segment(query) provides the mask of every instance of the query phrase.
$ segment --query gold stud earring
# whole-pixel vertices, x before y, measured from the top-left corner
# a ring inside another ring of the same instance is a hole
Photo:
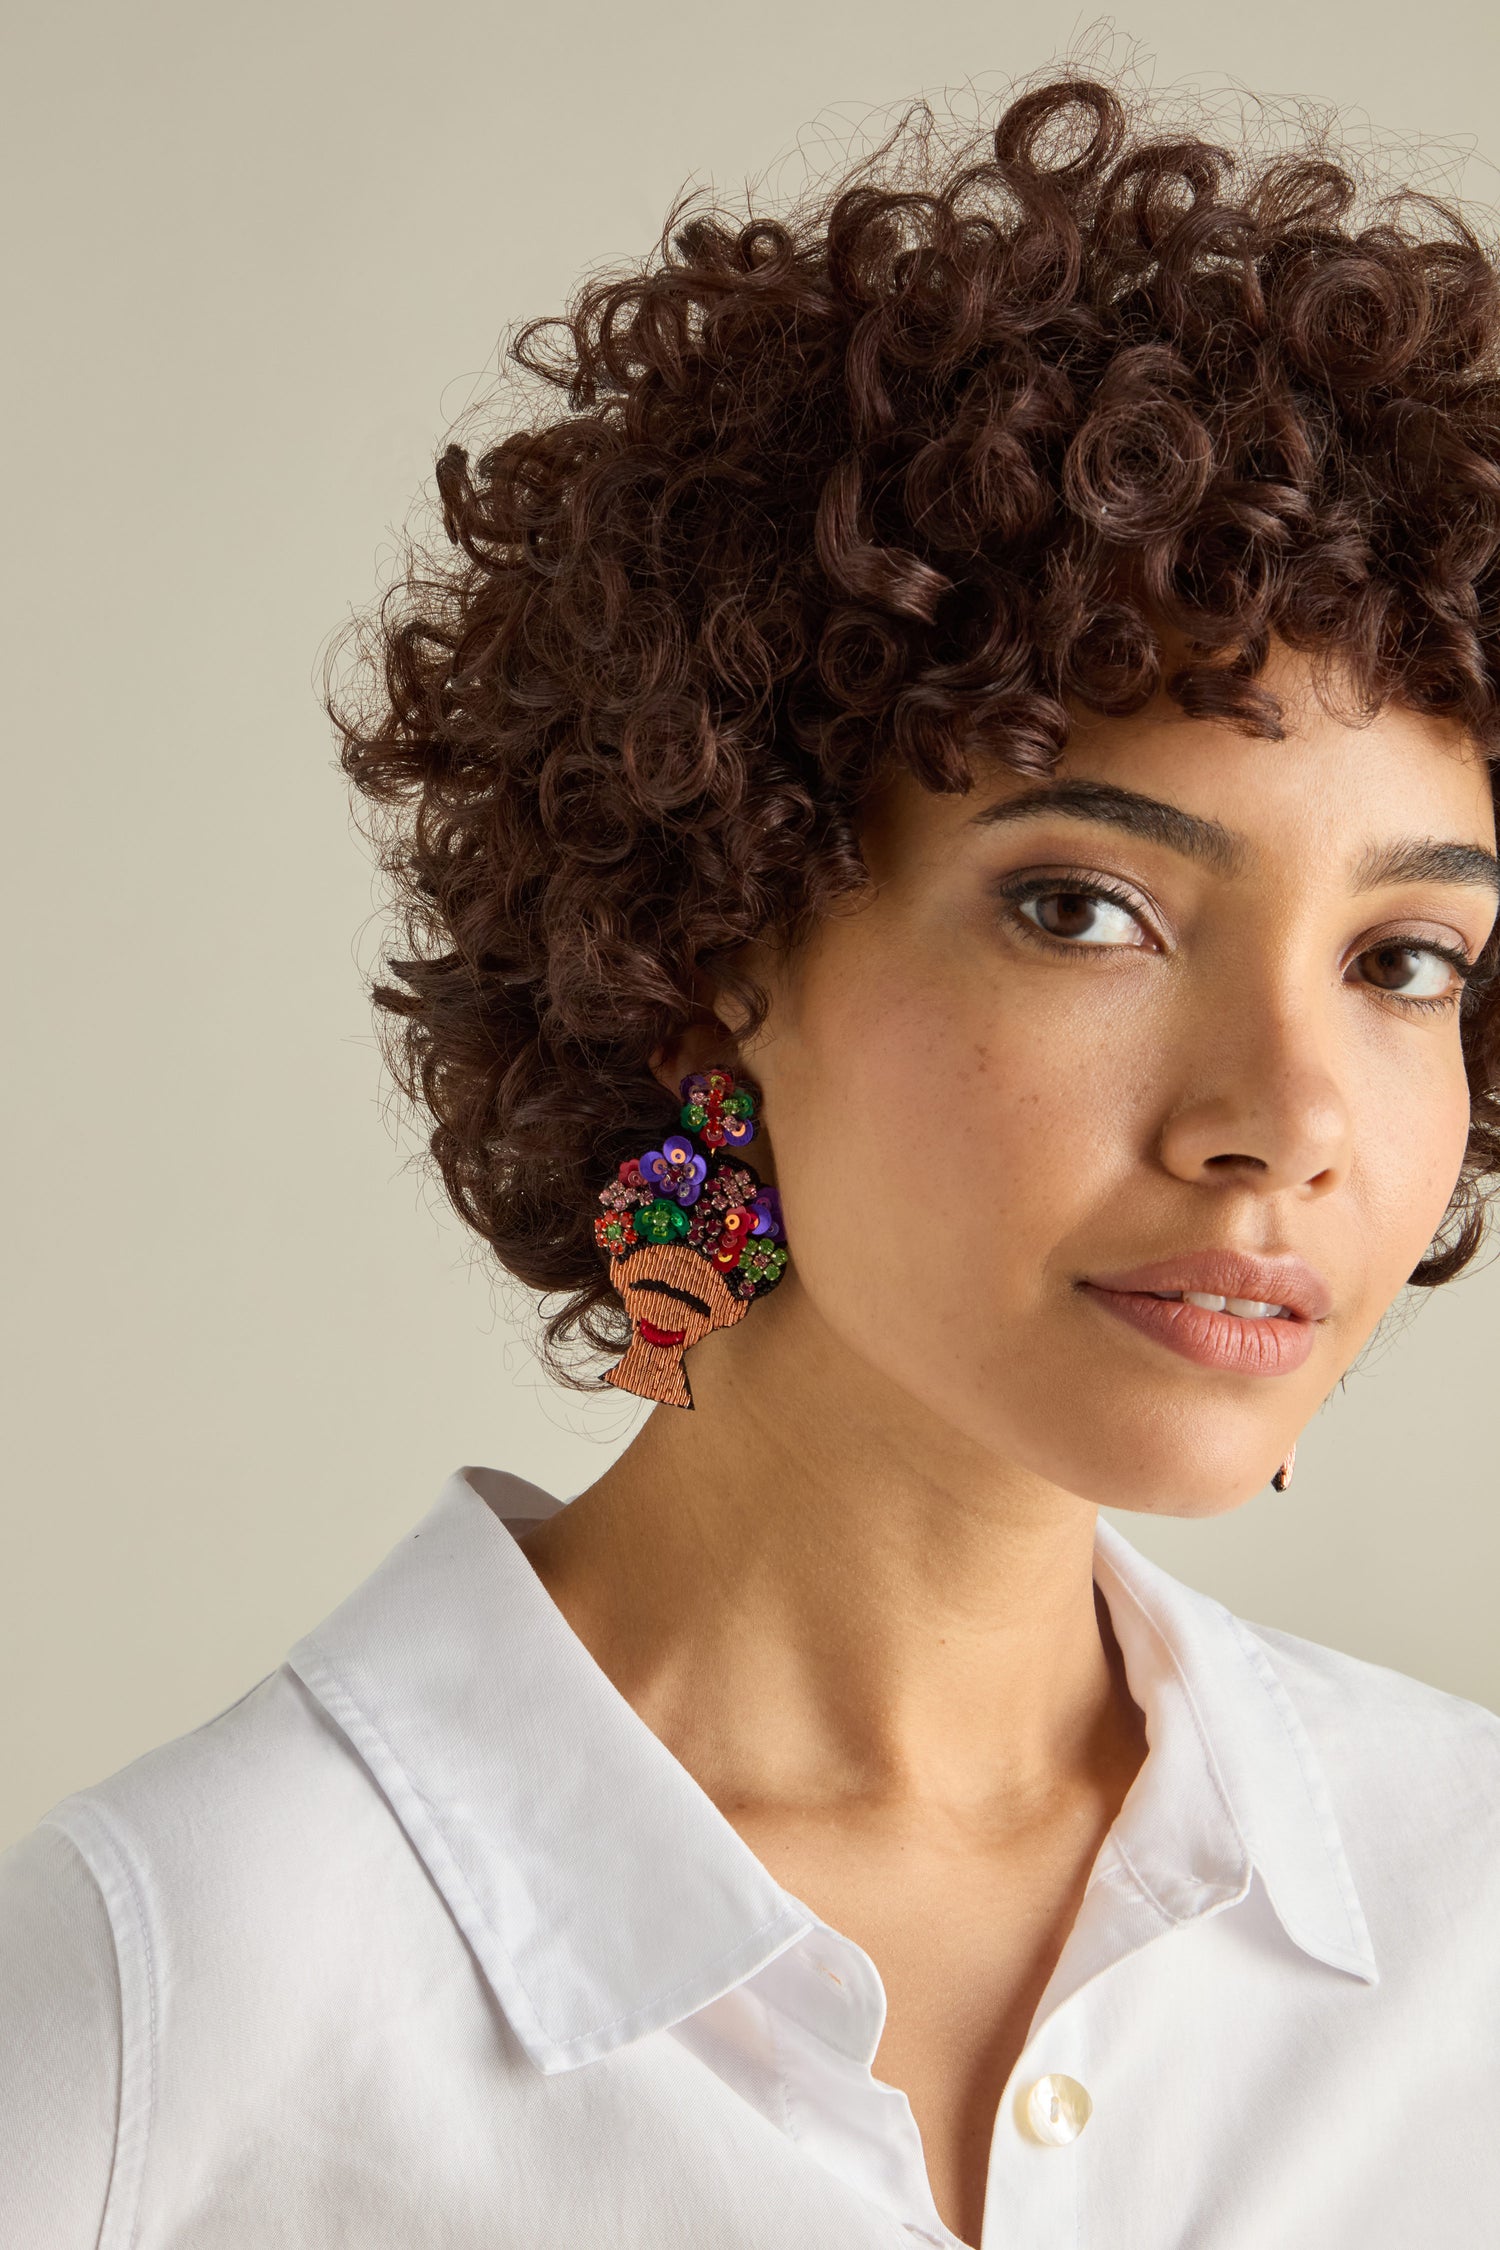
[[[1274,1489],[1279,1492],[1284,1492],[1290,1483],[1293,1472],[1296,1450],[1295,1440],[1285,1458],[1274,1474],[1271,1481]]]

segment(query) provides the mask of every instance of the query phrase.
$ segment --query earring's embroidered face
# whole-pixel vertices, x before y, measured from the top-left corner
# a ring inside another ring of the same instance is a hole
[[[679,1130],[663,1135],[659,1146],[625,1162],[598,1198],[604,1212],[595,1222],[596,1239],[611,1259],[611,1277],[631,1320],[631,1342],[622,1360],[604,1379],[613,1385],[665,1404],[693,1406],[682,1356],[707,1333],[738,1323],[753,1301],[780,1281],[787,1261],[778,1195],[733,1153],[755,1137],[756,1096],[727,1070],[715,1069],[683,1079]]]
[[[751,1299],[735,1294],[723,1272],[684,1242],[639,1246],[614,1263],[612,1279],[631,1319],[632,1341],[624,1357],[605,1379],[613,1385],[662,1403],[691,1406],[691,1395],[682,1356],[708,1332],[736,1324],[749,1309]]]

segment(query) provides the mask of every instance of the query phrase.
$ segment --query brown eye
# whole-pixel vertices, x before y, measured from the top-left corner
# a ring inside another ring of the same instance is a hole
[[[1085,945],[1108,946],[1139,944],[1141,940],[1140,926],[1128,909],[1107,896],[1086,890],[1060,889],[1032,895],[1019,902],[1019,912],[1050,937]]]
[[[1378,988],[1409,999],[1440,999],[1453,990],[1456,982],[1455,967],[1444,955],[1430,948],[1393,943],[1375,948],[1360,957],[1366,980]]]

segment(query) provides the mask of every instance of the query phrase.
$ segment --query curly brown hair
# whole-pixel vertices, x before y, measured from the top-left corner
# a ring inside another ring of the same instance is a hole
[[[399,1084],[431,1117],[430,1146],[453,1204],[513,1276],[556,1299],[546,1337],[619,1349],[627,1331],[593,1236],[598,1187],[668,1115],[650,1058],[701,1013],[702,974],[758,938],[790,942],[864,878],[857,833],[862,802],[893,766],[935,791],[965,790],[979,749],[1023,773],[1050,773],[1069,738],[1069,704],[1123,715],[1162,689],[1186,711],[1279,739],[1279,706],[1259,678],[1274,638],[1323,661],[1356,715],[1390,701],[1460,719],[1489,758],[1500,744],[1500,295],[1494,257],[1456,206],[1413,192],[1371,203],[1353,165],[1305,132],[1270,154],[1163,127],[1095,77],[1060,76],[1006,100],[984,141],[935,156],[925,107],[837,184],[777,214],[680,204],[640,268],[587,280],[563,317],[529,323],[509,346],[547,401],[474,458],[451,444],[436,465],[450,559],[418,549],[363,634],[363,691],[332,694],[346,772],[369,801],[400,909],[404,951],[375,990]],[[1476,979],[1462,1017],[1473,1121],[1464,1173],[1439,1241],[1411,1279],[1430,1286],[1460,1271],[1481,1241],[1485,1189],[1500,1170],[1500,1000]]]

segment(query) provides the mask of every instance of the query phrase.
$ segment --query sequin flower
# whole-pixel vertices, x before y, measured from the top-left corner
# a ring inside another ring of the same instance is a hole
[[[727,1215],[732,1211],[743,1214],[743,1225],[738,1219],[733,1231],[743,1240],[753,1229],[752,1200],[759,1190],[759,1183],[748,1170],[731,1164],[720,1164],[709,1177],[693,1212],[690,1239],[691,1245],[707,1257],[713,1258],[722,1243]]]
[[[636,1244],[637,1236],[632,1217],[628,1211],[616,1209],[609,1211],[594,1221],[595,1236],[600,1247],[615,1256],[621,1256]]]
[[[718,1244],[712,1254],[714,1264],[727,1271],[736,1267],[742,1252],[750,1239],[753,1220],[749,1208],[738,1204],[723,1214]]]
[[[659,1196],[675,1198],[680,1205],[690,1206],[697,1201],[707,1172],[707,1160],[695,1152],[685,1133],[664,1136],[661,1148],[648,1151],[639,1161],[640,1175]]]
[[[684,1102],[703,1104],[718,1103],[734,1092],[736,1083],[732,1072],[722,1068],[715,1068],[705,1072],[691,1073],[682,1080],[679,1091]]]
[[[661,1244],[684,1239],[688,1236],[690,1224],[687,1213],[678,1202],[664,1198],[657,1198],[635,1212],[633,1222],[637,1242]]]
[[[785,1233],[778,1192],[774,1186],[762,1185],[753,1198],[750,1207],[753,1217],[752,1233],[757,1237],[768,1237],[774,1243],[783,1242]]]
[[[762,1240],[752,1238],[740,1253],[737,1262],[737,1270],[742,1282],[748,1282],[752,1291],[769,1287],[780,1278],[787,1261],[786,1249]]]
[[[754,1137],[755,1098],[747,1089],[738,1087],[731,1071],[717,1069],[702,1073],[691,1073],[680,1082],[683,1105],[679,1120],[684,1129],[693,1133],[706,1149],[746,1146]]]

